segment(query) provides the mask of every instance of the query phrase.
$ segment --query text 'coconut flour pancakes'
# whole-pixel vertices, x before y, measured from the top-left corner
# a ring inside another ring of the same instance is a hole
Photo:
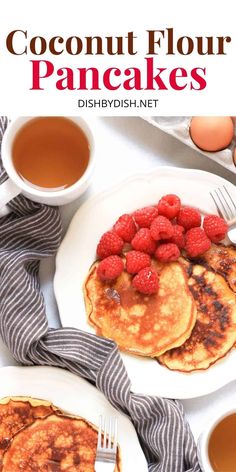
[[[45,471],[52,472],[70,471],[79,472],[94,472],[94,467],[96,454],[98,435],[97,428],[85,419],[68,415],[47,402],[31,399],[22,399],[13,397],[13,399],[4,399],[0,401],[1,433],[1,442],[2,446],[1,459],[1,470],[4,472],[18,472],[22,471],[27,472]],[[118,446],[116,472],[121,472],[121,460],[119,447]],[[8,435],[7,441],[4,441]]]
[[[120,349],[134,354],[150,357],[157,357],[160,363],[173,370],[188,372],[200,369],[206,369],[229,352],[236,343],[236,301],[235,297],[236,285],[236,249],[232,246],[214,244],[201,258],[190,261],[184,257],[173,263],[161,264],[153,260],[152,265],[158,273],[160,278],[160,284],[159,291],[152,295],[145,295],[137,292],[131,285],[131,276],[125,271],[115,282],[102,282],[96,274],[97,262],[93,265],[85,282],[84,291],[87,314],[89,323],[96,329],[97,334],[113,339],[117,342]]]
[[[132,287],[131,277],[127,272],[123,272],[114,283],[103,283],[97,275],[97,262],[93,265],[85,283],[84,292],[89,323],[95,328],[97,333],[116,341],[120,349],[142,356],[155,357],[173,347],[181,345],[190,335],[196,320],[196,307],[191,293],[188,288],[185,271],[179,263],[166,264],[160,268],[157,262],[152,260],[152,264],[159,272],[159,289],[157,294],[147,295],[138,292]]]

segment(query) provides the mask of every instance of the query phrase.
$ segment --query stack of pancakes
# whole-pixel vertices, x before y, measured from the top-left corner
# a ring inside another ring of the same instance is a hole
[[[58,472],[62,471],[85,472],[94,472],[94,467],[98,435],[96,427],[84,419],[79,417],[74,417],[67,415],[49,403],[45,401],[21,397],[18,398],[14,397],[0,400],[0,471],[7,472],[18,472],[22,471],[26,472],[45,471]],[[116,472],[121,471],[119,450],[118,453]]]
[[[96,330],[97,334],[110,338],[116,341],[120,349],[138,355],[157,358],[159,362],[171,369],[187,372],[199,369],[205,369],[222,357],[236,344],[236,249],[232,246],[220,245],[214,245],[198,260],[191,261],[182,256],[178,261],[165,264],[161,264],[153,260],[152,265],[159,275],[160,288],[157,294],[145,295],[138,292],[131,285],[132,278],[126,271],[114,282],[103,283],[97,276],[97,262],[93,264],[85,283],[84,288],[85,303],[89,322]]]

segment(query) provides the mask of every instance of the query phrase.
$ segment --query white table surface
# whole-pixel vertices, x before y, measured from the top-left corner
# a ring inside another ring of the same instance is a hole
[[[92,182],[87,192],[78,200],[61,208],[64,233],[72,217],[76,210],[85,199],[94,194],[134,173],[150,170],[162,165],[201,169],[220,175],[235,184],[236,180],[236,175],[227,170],[195,151],[147,123],[140,118],[128,117],[122,117],[100,118],[91,118],[93,129],[95,134],[96,154],[96,166]],[[236,381],[235,381],[214,393],[200,398],[182,401],[186,414],[196,438],[204,427],[205,423],[213,417],[222,409],[232,406],[236,407]],[[50,326],[55,327],[60,326],[57,308],[53,290],[54,258],[49,258],[41,263],[40,274],[42,288],[46,302],[48,319]],[[16,365],[16,363],[0,339],[0,366]]]

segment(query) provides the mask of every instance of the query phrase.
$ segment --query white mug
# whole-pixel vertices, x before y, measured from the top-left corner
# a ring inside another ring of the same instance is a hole
[[[87,168],[82,176],[72,185],[64,189],[55,191],[49,191],[45,189],[33,187],[21,178],[15,169],[12,158],[12,146],[16,135],[23,125],[24,125],[34,117],[21,117],[15,118],[9,125],[3,136],[1,153],[3,165],[8,175],[8,179],[0,186],[0,208],[4,207],[8,202],[21,193],[28,198],[34,201],[51,205],[64,205],[74,200],[82,194],[87,188],[89,184],[94,164],[94,139],[90,127],[84,119],[80,117],[66,117],[76,123],[86,136],[87,137],[90,149],[90,155]]]
[[[208,452],[209,442],[211,435],[216,426],[226,417],[236,413],[236,409],[229,409],[231,410],[224,411],[219,415],[217,415],[217,418],[212,419],[206,426],[200,436],[198,440],[197,450],[199,463],[201,468],[202,472],[214,472],[214,470],[211,465],[209,458]]]

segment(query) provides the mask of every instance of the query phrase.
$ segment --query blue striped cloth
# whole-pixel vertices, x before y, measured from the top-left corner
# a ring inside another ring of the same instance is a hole
[[[116,345],[113,341],[80,331],[72,328],[50,329],[48,325],[43,296],[40,290],[38,275],[40,260],[55,254],[61,239],[61,221],[57,208],[50,207],[32,202],[21,195],[8,204],[12,213],[0,219],[0,269],[1,273],[0,290],[0,333],[4,342],[18,362],[24,365],[46,365],[62,367],[94,383],[117,409],[129,416],[135,427],[145,454],[150,472],[200,472],[194,440],[188,424],[185,419],[182,405],[174,400],[136,394],[131,391],[130,381]],[[7,119],[1,116],[0,125],[0,140],[7,125]],[[8,177],[0,163],[0,184]]]

